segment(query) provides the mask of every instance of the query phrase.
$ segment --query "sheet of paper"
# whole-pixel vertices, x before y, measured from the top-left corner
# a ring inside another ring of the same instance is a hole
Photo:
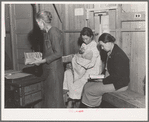
[[[28,76],[32,74],[23,73],[19,72],[12,72],[10,73],[5,74],[5,78],[8,79],[15,79]]]
[[[83,16],[84,14],[84,9],[82,8],[76,8],[75,11],[75,16]]]

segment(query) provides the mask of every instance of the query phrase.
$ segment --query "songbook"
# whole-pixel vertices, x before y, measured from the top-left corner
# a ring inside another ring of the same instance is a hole
[[[102,82],[104,78],[104,75],[89,75],[89,77],[88,81],[91,82]]]
[[[104,79],[104,75],[89,75],[89,78],[92,79]]]
[[[28,53],[24,52],[25,60],[25,65],[32,64],[32,62],[36,61],[37,60],[42,60],[42,53],[40,52],[26,52]]]

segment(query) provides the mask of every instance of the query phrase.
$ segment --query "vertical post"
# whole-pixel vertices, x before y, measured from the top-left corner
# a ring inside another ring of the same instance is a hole
[[[62,29],[64,30],[67,30],[69,27],[69,17],[68,4],[65,4],[63,8],[65,9],[63,10],[64,12],[63,18],[62,23],[63,21],[62,25]],[[69,48],[69,35],[66,33],[64,33],[64,55],[68,55],[70,51]]]
[[[14,16],[13,18],[14,12],[14,7],[16,7],[12,4],[10,4],[10,10],[9,8],[10,16],[10,31],[11,29],[10,33],[11,31],[11,36],[12,50],[12,55],[13,65],[13,69],[16,70],[18,69],[17,64],[17,54],[16,51],[17,53],[16,44],[16,39],[15,30],[15,26],[14,22],[15,24],[14,20]]]
[[[99,32],[100,34],[100,26],[99,28],[100,24],[99,20],[100,22],[99,17],[96,13],[95,18],[95,33],[98,33],[97,37],[96,35],[95,37],[95,41],[98,42]]]
[[[90,11],[86,10],[86,21],[85,26],[88,27],[89,14],[89,12]]]
[[[97,37],[101,36],[102,32],[102,24],[101,20],[102,14],[97,15],[99,16],[99,36]]]
[[[122,26],[121,23],[122,25],[121,20],[121,16],[122,8],[120,7],[123,7],[119,4],[117,5],[116,14],[116,41],[117,43],[121,48],[122,44],[122,37],[121,30]]]

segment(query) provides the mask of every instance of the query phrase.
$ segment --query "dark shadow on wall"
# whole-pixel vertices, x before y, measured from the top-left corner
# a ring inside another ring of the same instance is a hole
[[[36,9],[34,4],[31,4],[33,12],[33,29],[28,35],[28,40],[30,43],[32,51],[39,52],[43,53],[43,43],[44,41],[43,32],[42,32],[37,24],[36,20],[35,19]],[[32,66],[23,68],[22,71],[26,73],[32,74],[36,76],[41,77],[42,73],[43,75],[42,65],[38,65],[40,66]]]
[[[44,43],[43,38],[43,34],[38,25],[37,24],[37,23],[35,19],[36,9],[34,4],[31,4],[33,12],[33,29],[28,35],[28,39],[31,45],[31,49],[34,51],[39,52],[37,51],[42,52],[43,52],[43,41]]]
[[[9,56],[5,50],[5,70],[8,70],[13,69],[12,64],[12,63]]]

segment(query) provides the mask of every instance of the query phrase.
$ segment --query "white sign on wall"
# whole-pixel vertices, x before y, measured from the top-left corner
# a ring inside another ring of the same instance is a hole
[[[82,8],[76,8],[75,11],[75,16],[80,16],[84,15],[84,9]]]

